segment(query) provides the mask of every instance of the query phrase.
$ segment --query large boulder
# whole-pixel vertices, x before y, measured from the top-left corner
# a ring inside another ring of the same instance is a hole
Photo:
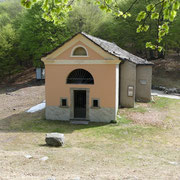
[[[46,134],[45,142],[46,140],[47,145],[51,146],[60,147],[58,146],[63,146],[64,142],[65,137],[64,139],[64,134],[58,133],[50,133]]]

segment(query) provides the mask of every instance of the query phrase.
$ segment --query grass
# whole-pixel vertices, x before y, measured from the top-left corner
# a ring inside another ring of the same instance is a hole
[[[164,98],[155,97],[155,103],[142,104],[138,102],[136,108],[128,109],[121,109],[116,124],[91,123],[88,125],[72,125],[67,122],[51,121],[45,120],[43,111],[35,114],[21,113],[0,120],[1,147],[0,154],[2,174],[13,180],[13,176],[16,172],[16,177],[22,176],[26,179],[47,179],[52,174],[58,179],[70,179],[79,176],[83,179],[132,179],[136,177],[136,179],[169,179],[179,179],[179,165],[173,165],[168,162],[179,162],[180,160],[178,147],[180,146],[180,134],[179,130],[180,126],[180,101]],[[129,118],[129,114],[141,114],[145,119],[147,112],[153,117],[155,112],[166,114],[162,126],[153,126],[149,124],[142,125],[137,123],[136,119]],[[65,146],[62,148],[50,148],[44,145],[44,141],[45,133],[58,132],[65,134]],[[34,159],[30,160],[23,158],[23,153],[32,155]],[[49,156],[48,162],[40,162],[39,158],[43,156]],[[174,125],[167,128],[164,126],[169,126],[169,122]],[[27,176],[31,173],[31,177]],[[36,171],[33,170],[36,166]]]
[[[13,115],[13,116],[6,119],[3,121],[8,121],[8,123],[7,130],[23,132],[40,132],[38,133],[47,132],[55,132],[68,133],[72,133],[75,131],[83,132],[84,133],[91,134],[94,136],[99,137],[104,136],[117,137],[115,138],[121,137],[125,137],[128,133],[128,137],[135,136],[142,136],[145,134],[153,132],[159,131],[160,127],[152,127],[151,125],[147,126],[143,126],[136,124],[133,123],[133,120],[128,118],[127,114],[132,112],[132,113],[136,112],[144,114],[145,113],[149,111],[149,109],[164,110],[165,110],[173,105],[173,107],[177,105],[175,104],[180,102],[177,100],[170,99],[166,98],[160,98],[156,97],[155,102],[156,103],[150,103],[149,102],[148,107],[145,107],[140,103],[139,102],[135,108],[127,109],[125,109],[125,114],[124,112],[118,117],[117,122],[116,124],[93,123],[91,123],[88,125],[77,125],[69,124],[69,122],[63,122],[47,120],[44,119],[44,112],[33,114],[22,113],[17,115]],[[166,116],[167,119],[171,118],[171,116]]]
[[[160,109],[164,109],[176,104],[180,101],[178,100],[167,98],[160,97],[162,98],[156,97],[155,102],[155,103],[152,102],[150,103],[152,108],[155,108],[159,110]]]
[[[89,136],[91,133],[91,136],[102,138],[100,137],[105,136],[112,138],[112,137],[117,138],[122,137],[141,136],[149,131],[154,131],[152,130],[157,128],[149,126],[144,127],[134,124],[133,124],[132,120],[129,119],[124,115],[118,119],[116,124],[95,123],[91,123],[88,125],[77,125],[69,124],[69,122],[62,122],[49,120],[45,120],[44,117],[38,117],[39,115],[42,116],[42,112],[35,115],[29,116],[29,114],[25,113],[23,113],[17,116],[13,116],[11,121],[9,121],[9,126],[7,130],[9,130],[17,132],[37,132],[41,133],[50,132],[58,132],[67,134],[72,133],[76,131],[82,133]]]
[[[133,108],[128,110],[135,112],[137,112],[144,113],[148,111],[147,108],[143,107],[139,105],[137,106],[136,106]]]

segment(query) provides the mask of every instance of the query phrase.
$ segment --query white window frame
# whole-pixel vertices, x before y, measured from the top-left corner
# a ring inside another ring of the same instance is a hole
[[[81,45],[78,45],[74,47],[71,52],[71,56],[69,57],[90,57],[88,56],[88,52],[86,48],[87,47],[85,47]],[[76,48],[80,48],[79,47],[83,48],[86,52],[87,55],[73,55],[74,52]]]

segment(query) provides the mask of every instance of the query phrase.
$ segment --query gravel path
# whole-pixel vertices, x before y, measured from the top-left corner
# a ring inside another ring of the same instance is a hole
[[[156,90],[152,90],[151,93],[152,96],[156,96],[169,98],[174,99],[180,99],[180,94],[179,96],[177,95],[172,95],[166,94],[162,91]]]

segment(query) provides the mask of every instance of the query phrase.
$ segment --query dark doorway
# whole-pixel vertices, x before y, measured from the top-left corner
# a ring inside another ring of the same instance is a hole
[[[86,91],[84,90],[74,90],[74,118],[86,118]]]

